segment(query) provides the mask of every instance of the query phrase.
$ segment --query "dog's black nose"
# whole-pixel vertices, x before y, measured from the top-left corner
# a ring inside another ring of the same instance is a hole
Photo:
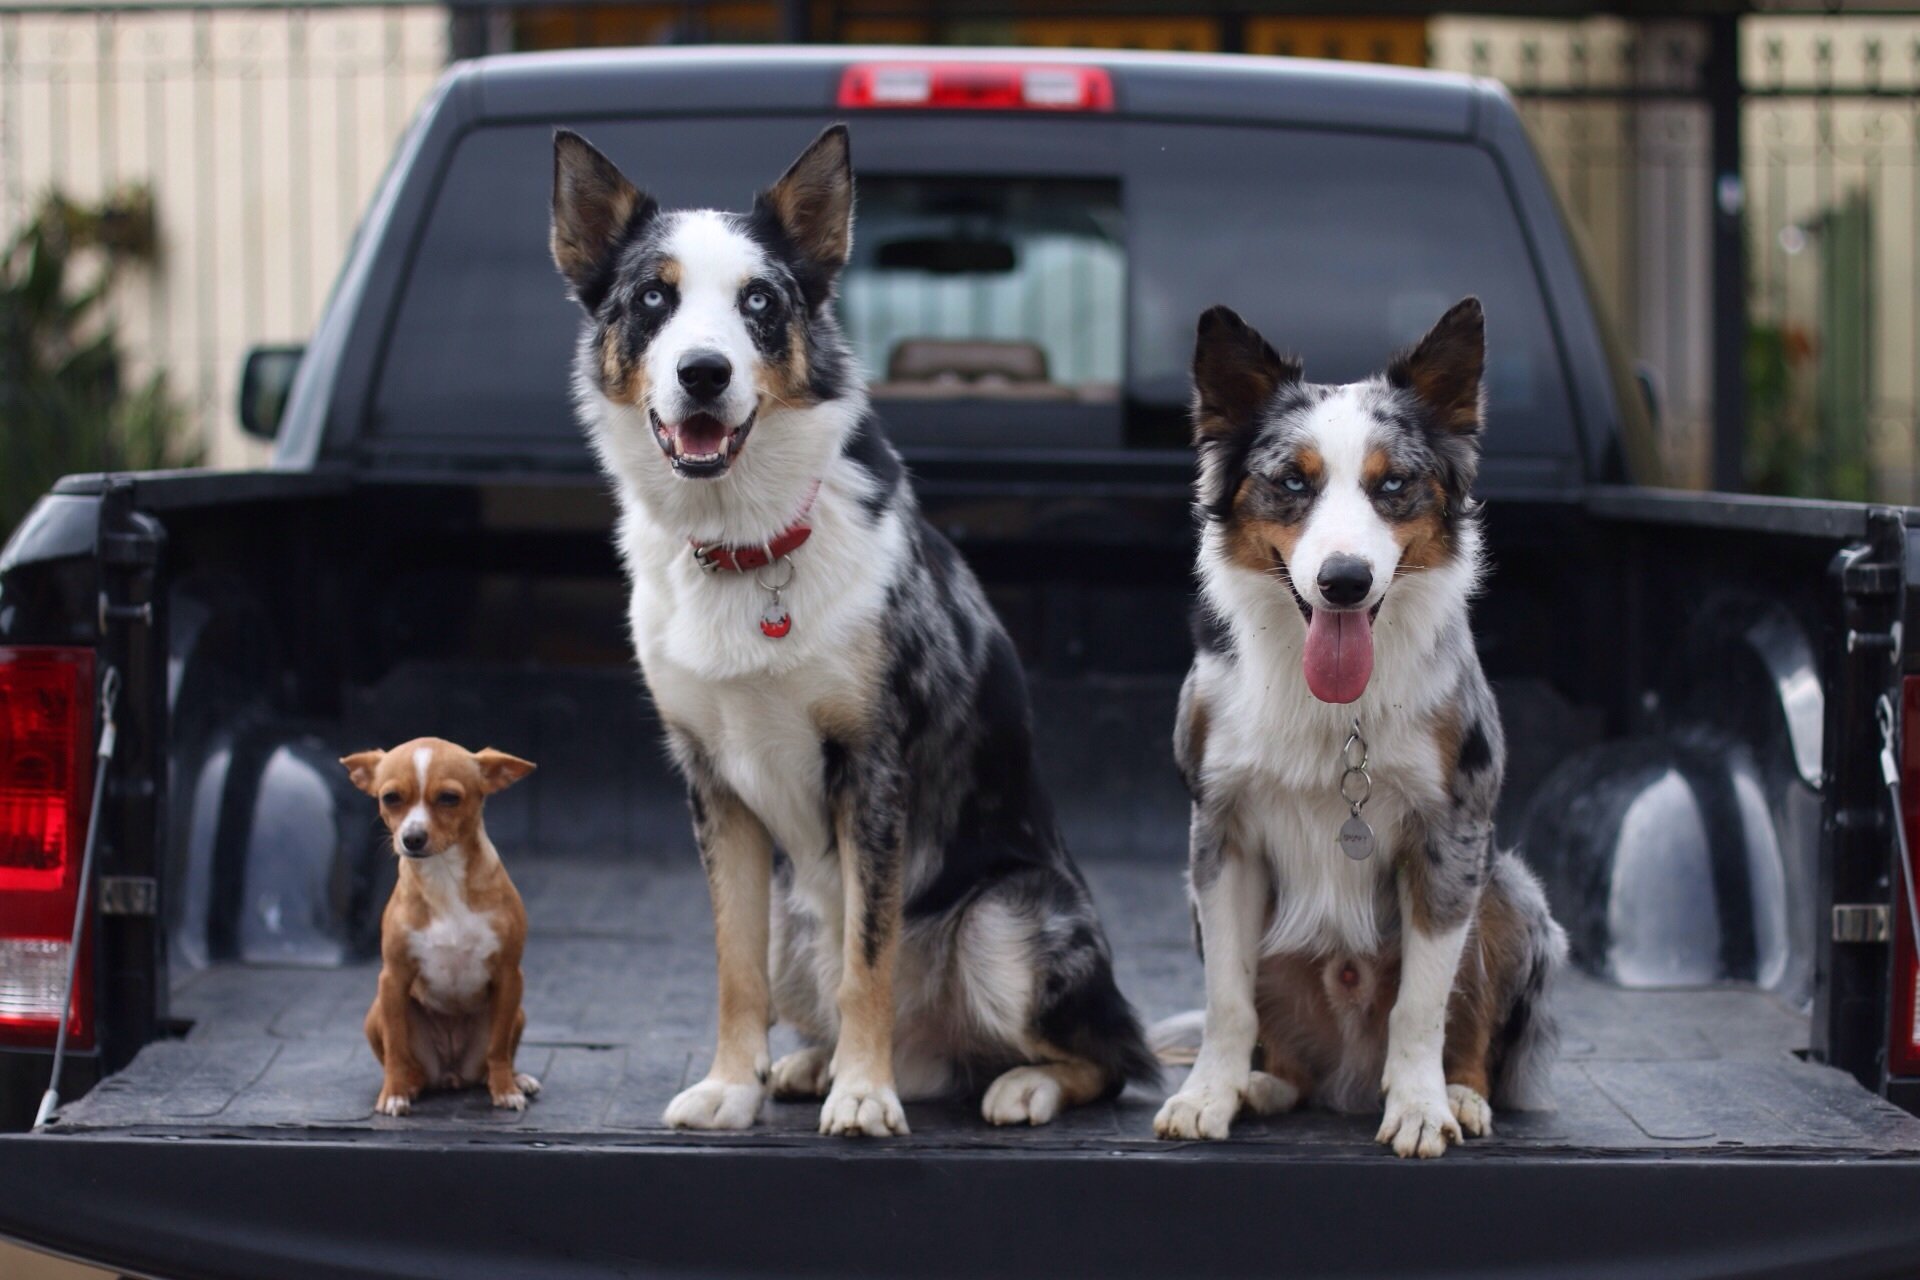
[[[424,831],[411,831],[402,833],[401,841],[405,850],[411,853],[418,853],[426,848],[428,837]]]
[[[697,400],[709,400],[717,397],[727,389],[731,378],[731,364],[725,356],[716,351],[703,350],[686,353],[677,365],[678,378],[683,388]]]
[[[1351,607],[1363,601],[1369,593],[1372,583],[1372,572],[1367,562],[1357,556],[1342,553],[1330,556],[1324,561],[1317,575],[1316,582],[1322,596],[1329,604],[1338,607]]]

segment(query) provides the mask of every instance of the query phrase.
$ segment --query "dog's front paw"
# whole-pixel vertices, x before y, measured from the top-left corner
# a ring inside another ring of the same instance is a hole
[[[1431,1086],[1395,1086],[1388,1090],[1383,1123],[1375,1138],[1378,1143],[1391,1146],[1397,1156],[1431,1158],[1443,1156],[1449,1143],[1460,1143],[1463,1139],[1461,1124],[1455,1117],[1446,1089],[1438,1082]]]
[[[707,1079],[683,1091],[671,1101],[664,1113],[664,1122],[671,1127],[693,1129],[744,1129],[754,1124],[766,1091],[758,1082],[734,1083]]]
[[[514,1077],[516,1085],[527,1097],[531,1098],[539,1094],[542,1086],[538,1078],[526,1073],[516,1073]]]
[[[1447,1096],[1453,1115],[1466,1135],[1477,1137],[1487,1136],[1493,1132],[1492,1110],[1486,1098],[1469,1086],[1461,1084],[1448,1084]]]
[[[773,1064],[770,1074],[770,1088],[776,1099],[819,1099],[827,1095],[831,1081],[831,1052],[823,1046],[809,1046],[785,1055]]]
[[[909,1130],[899,1098],[892,1086],[853,1082],[843,1078],[836,1080],[822,1108],[819,1130],[822,1135],[873,1136],[877,1137],[905,1135]]]
[[[1052,1121],[1059,1112],[1063,1094],[1060,1083],[1052,1072],[1037,1066],[1023,1066],[1009,1070],[996,1079],[987,1090],[982,1103],[982,1116],[993,1125],[1043,1125]]]
[[[1243,1090],[1235,1086],[1215,1083],[1195,1085],[1190,1081],[1186,1087],[1166,1100],[1154,1121],[1155,1137],[1171,1140],[1222,1140],[1228,1137],[1231,1123],[1243,1102]]]
[[[405,1116],[410,1113],[412,1097],[408,1093],[388,1090],[383,1088],[377,1099],[375,1109],[376,1114],[397,1117]]]
[[[529,1100],[527,1093],[516,1085],[506,1090],[490,1090],[492,1104],[495,1108],[523,1112],[527,1107]]]

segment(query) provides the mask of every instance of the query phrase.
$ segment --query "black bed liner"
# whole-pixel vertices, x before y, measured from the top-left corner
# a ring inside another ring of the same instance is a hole
[[[493,1110],[479,1092],[427,1097],[403,1120],[371,1115],[378,1074],[360,1031],[375,971],[214,966],[180,983],[174,1011],[194,1024],[184,1039],[154,1043],[40,1135],[0,1138],[0,1199],[10,1223],[42,1223],[40,1244],[98,1249],[101,1241],[129,1241],[119,1265],[213,1276],[500,1275],[524,1265],[579,1275],[697,1269],[939,1274],[1278,1270],[1284,1260],[1334,1274],[1418,1267],[1421,1231],[1447,1231],[1449,1262],[1473,1269],[1585,1260],[1681,1255],[1679,1274],[1749,1274],[1760,1259],[1821,1274],[1877,1274],[1920,1255],[1920,1214],[1888,1213],[1889,1203],[1920,1204],[1920,1123],[1838,1072],[1802,1059],[1806,1020],[1759,991],[1628,992],[1572,976],[1558,994],[1566,1034],[1554,1112],[1499,1115],[1496,1134],[1431,1163],[1399,1163],[1370,1141],[1378,1118],[1312,1112],[1239,1124],[1230,1144],[1162,1144],[1150,1137],[1159,1092],[1138,1089],[1038,1130],[992,1129],[967,1104],[908,1104],[912,1136],[886,1143],[817,1137],[817,1104],[776,1103],[748,1134],[690,1135],[661,1128],[664,1103],[704,1068],[711,1041],[713,976],[704,880],[690,862],[524,857],[511,861],[534,924],[527,955],[529,1029],[520,1060],[546,1087],[525,1115]],[[1150,1018],[1197,1005],[1201,985],[1175,866],[1112,859],[1087,865],[1127,990]],[[408,1255],[408,1212],[454,1213],[455,1254]],[[1363,1241],[1321,1238],[1319,1222],[1377,1222]],[[250,1242],[250,1225],[269,1221],[275,1243]],[[1900,1240],[1885,1239],[1888,1221],[1912,1224]]]

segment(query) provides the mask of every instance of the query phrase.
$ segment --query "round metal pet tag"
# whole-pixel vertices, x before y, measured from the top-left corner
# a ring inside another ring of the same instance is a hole
[[[1374,853],[1375,837],[1370,825],[1362,818],[1356,814],[1342,824],[1338,838],[1341,849],[1350,858],[1356,861],[1364,861]]]

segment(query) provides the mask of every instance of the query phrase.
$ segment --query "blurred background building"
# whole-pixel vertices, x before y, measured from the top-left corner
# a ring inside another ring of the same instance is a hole
[[[80,260],[110,251],[116,226],[142,228],[105,281],[97,318],[73,322],[118,334],[124,384],[165,397],[181,428],[165,449],[223,467],[262,463],[268,446],[239,432],[234,405],[240,357],[251,344],[300,342],[313,326],[358,218],[411,114],[451,59],[487,52],[662,43],[804,41],[1115,47],[1310,56],[1433,67],[1499,78],[1517,98],[1590,261],[1596,291],[1660,410],[1662,454],[1674,483],[1920,502],[1920,263],[1920,6],[1822,7],[1815,13],[1694,3],[1678,18],[1649,5],[1497,4],[1462,13],[1391,0],[1357,16],[1331,4],[1127,0],[1010,4],[890,0],[683,0],[679,3],[316,3],[0,0],[0,245],[15,291],[28,290],[25,239],[51,236]],[[65,199],[63,218],[46,219],[50,193]],[[0,416],[0,467],[12,427]]]

